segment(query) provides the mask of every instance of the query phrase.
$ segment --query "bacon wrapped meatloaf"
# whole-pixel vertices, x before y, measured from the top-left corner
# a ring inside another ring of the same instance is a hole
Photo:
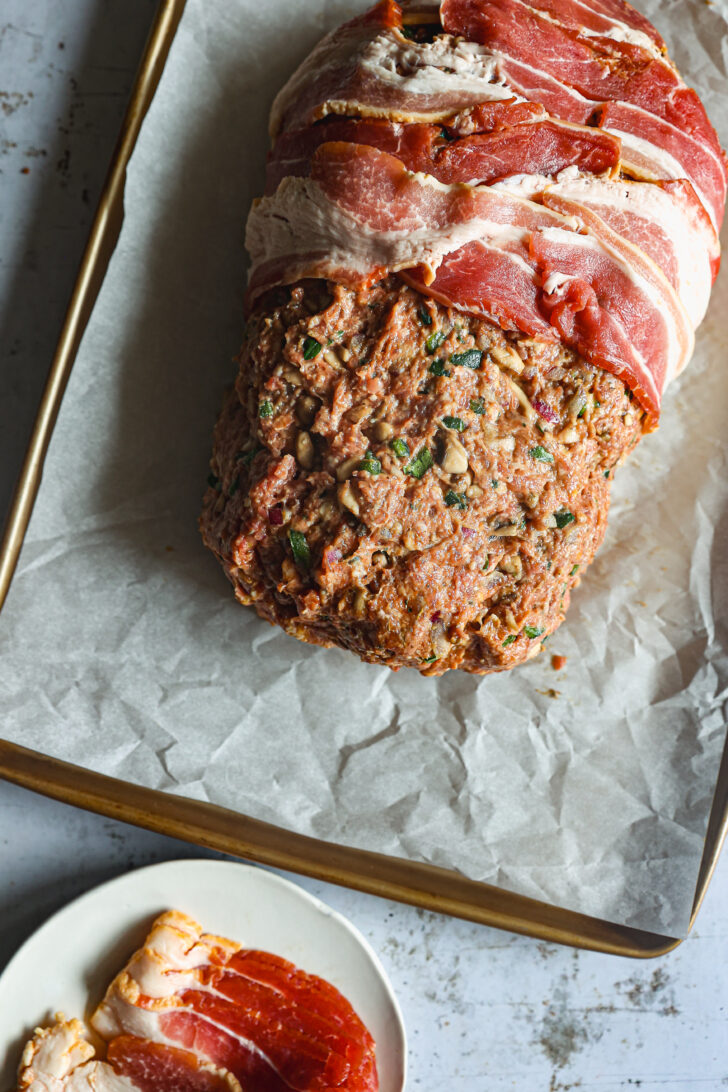
[[[533,655],[563,619],[572,589],[603,540],[614,469],[659,418],[662,392],[689,360],[719,262],[718,234],[726,192],[725,159],[697,95],[683,84],[654,28],[622,0],[458,0],[408,5],[385,0],[327,37],[300,68],[274,103],[267,191],[250,212],[247,242],[253,261],[239,376],[219,419],[201,525],[205,541],[220,559],[240,601],[303,641],[348,648],[366,661],[438,674],[454,667],[482,674],[511,667]]]

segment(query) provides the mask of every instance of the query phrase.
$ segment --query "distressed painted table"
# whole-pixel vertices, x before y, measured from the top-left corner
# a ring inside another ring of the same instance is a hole
[[[380,953],[402,1002],[411,1045],[410,1087],[451,1092],[535,1092],[593,1088],[605,1092],[634,1088],[714,1092],[728,1086],[728,859],[719,868],[694,934],[674,953],[657,962],[642,963],[557,948],[306,880],[299,882],[353,919]],[[151,15],[155,0],[0,0],[0,512],[6,507]],[[0,783],[0,969],[34,928],[69,899],[130,868],[173,857],[205,855],[192,847],[68,808]]]

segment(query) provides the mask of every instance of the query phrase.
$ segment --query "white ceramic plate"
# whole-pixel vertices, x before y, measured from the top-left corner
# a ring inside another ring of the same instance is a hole
[[[176,908],[198,920],[206,931],[234,939],[245,946],[273,952],[328,980],[347,997],[375,1038],[381,1092],[402,1092],[406,1075],[406,1039],[401,1013],[387,976],[368,942],[345,918],[297,886],[261,868],[229,862],[184,859],[136,870],[94,889],[59,911],[29,938],[0,976],[0,1089],[4,1092],[15,1088],[15,1071],[23,1045],[36,1025],[45,1023],[59,1010],[69,1017],[87,1017],[101,998],[108,982],[143,940],[153,919],[165,909]]]

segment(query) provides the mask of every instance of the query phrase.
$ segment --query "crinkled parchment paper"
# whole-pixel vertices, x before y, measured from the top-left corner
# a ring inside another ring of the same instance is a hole
[[[250,201],[262,188],[268,106],[275,92],[322,32],[364,6],[355,0],[190,0],[128,172],[125,226],[80,351],[60,415],[19,568],[0,622],[0,697],[3,735],[15,742],[131,781],[217,803],[324,839],[430,862],[575,910],[675,936],[686,930],[725,731],[728,495],[726,472],[728,274],[719,279],[691,368],[665,399],[662,426],[617,474],[609,535],[548,652],[514,673],[482,679],[455,672],[438,681],[362,665],[347,653],[309,648],[275,630],[235,603],[217,564],[201,545],[196,528],[214,421],[240,339],[244,274],[243,227]],[[728,2],[651,0],[643,5],[666,36],[685,75],[701,91],[724,142],[728,144]],[[550,652],[569,657],[565,671],[552,671]]]

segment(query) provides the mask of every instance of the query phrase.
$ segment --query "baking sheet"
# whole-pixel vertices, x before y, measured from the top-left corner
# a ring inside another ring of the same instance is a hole
[[[124,230],[79,355],[49,454],[44,479],[15,582],[0,620],[0,689],[6,738],[131,781],[218,803],[317,837],[438,864],[561,906],[668,935],[681,935],[687,927],[724,730],[726,572],[720,553],[726,498],[722,429],[728,396],[724,372],[726,286],[720,279],[690,372],[667,399],[662,428],[618,475],[610,534],[550,649],[569,656],[567,671],[555,675],[545,657],[513,674],[482,680],[456,675],[438,681],[364,666],[342,653],[307,648],[263,624],[232,602],[224,580],[197,540],[195,521],[209,453],[209,433],[241,334],[242,226],[249,201],[261,188],[267,105],[293,66],[323,31],[362,6],[350,3],[296,5],[190,0],[129,170]],[[721,56],[728,20],[725,4],[708,8],[697,2],[648,9],[674,46],[676,59],[704,94],[719,128],[727,79]]]

